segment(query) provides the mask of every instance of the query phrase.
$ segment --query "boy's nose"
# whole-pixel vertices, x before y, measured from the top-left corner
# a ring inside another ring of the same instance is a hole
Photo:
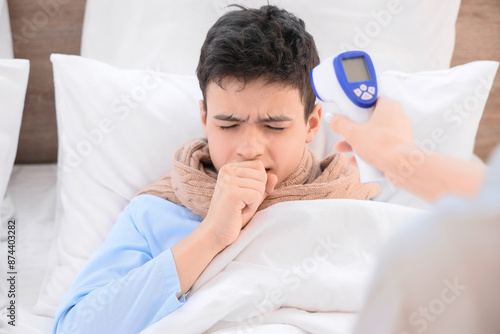
[[[253,160],[258,157],[264,154],[265,149],[265,145],[260,137],[258,132],[254,129],[250,129],[246,131],[243,137],[239,139],[238,148],[238,154],[246,160]]]

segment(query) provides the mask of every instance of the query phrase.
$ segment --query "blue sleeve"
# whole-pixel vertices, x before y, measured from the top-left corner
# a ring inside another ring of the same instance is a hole
[[[179,308],[185,302],[184,295],[179,300],[176,296],[181,290],[175,263],[169,247],[153,258],[147,239],[139,230],[134,222],[133,211],[133,200],[124,210],[103,244],[92,256],[86,265],[78,275],[58,308],[52,333],[137,333]]]

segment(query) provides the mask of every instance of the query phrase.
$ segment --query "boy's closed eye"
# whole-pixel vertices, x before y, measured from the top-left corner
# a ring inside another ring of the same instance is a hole
[[[292,123],[293,119],[287,116],[283,115],[276,116],[270,116],[266,118],[258,118],[257,123],[263,124],[264,128],[273,132],[280,132],[285,130],[287,124]],[[227,124],[221,125],[223,124],[218,125],[221,130],[235,129],[242,123],[246,123],[248,120],[240,119],[233,115],[227,115],[221,114],[214,116],[214,119],[221,121]],[[272,125],[265,123],[270,123],[274,125]]]
[[[265,125],[264,127],[269,130],[276,132],[279,132],[285,130],[285,127],[276,127],[268,125]],[[220,129],[223,130],[235,129],[236,128],[240,125],[238,124],[231,124],[233,125],[223,126],[219,126]]]

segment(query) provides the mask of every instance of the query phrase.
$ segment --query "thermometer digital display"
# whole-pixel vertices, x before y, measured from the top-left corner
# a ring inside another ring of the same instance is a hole
[[[366,81],[371,79],[364,57],[355,57],[353,58],[346,58],[341,60],[346,75],[349,82],[353,82]]]

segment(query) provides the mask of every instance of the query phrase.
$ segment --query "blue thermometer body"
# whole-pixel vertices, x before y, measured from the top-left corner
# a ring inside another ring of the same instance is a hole
[[[378,95],[378,89],[376,72],[372,61],[369,55],[363,51],[356,50],[343,52],[337,55],[324,60],[311,71],[310,78],[315,95],[323,102],[330,102],[336,104],[339,113],[344,115],[353,121],[358,123],[362,123],[368,120],[371,114]],[[364,162],[354,153],[360,172],[360,180],[364,183],[375,182],[383,180],[384,176],[380,171]]]

